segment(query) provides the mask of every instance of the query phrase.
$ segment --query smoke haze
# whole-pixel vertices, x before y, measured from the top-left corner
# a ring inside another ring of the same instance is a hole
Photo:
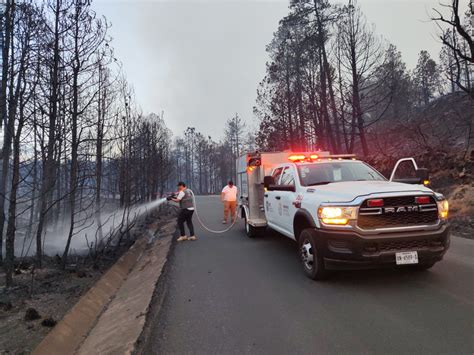
[[[267,57],[265,46],[271,41],[273,32],[277,29],[279,20],[287,14],[289,2],[284,0],[266,1],[239,0],[181,1],[137,1],[95,0],[94,6],[99,14],[105,15],[113,24],[111,31],[117,56],[122,61],[130,82],[134,85],[138,102],[146,113],[164,111],[166,124],[178,135],[187,127],[192,126],[216,138],[221,137],[225,121],[237,111],[250,127],[254,126],[252,109],[255,102],[257,85],[263,79]],[[433,7],[440,8],[438,0],[358,0],[370,23],[375,23],[377,33],[399,47],[410,70],[415,67],[419,50],[426,48],[436,60],[441,46],[436,38],[436,29],[429,20]],[[462,0],[466,7],[469,0]]]

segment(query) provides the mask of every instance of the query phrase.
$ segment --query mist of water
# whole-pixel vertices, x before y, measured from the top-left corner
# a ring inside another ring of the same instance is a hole
[[[121,208],[116,209],[107,211],[102,211],[99,224],[96,214],[92,211],[87,211],[84,213],[76,216],[76,222],[73,236],[71,241],[70,254],[84,254],[88,252],[91,244],[95,247],[96,243],[106,242],[111,235],[117,235],[122,231],[126,230],[128,225],[135,223],[137,219],[156,209],[161,205],[166,202],[166,198],[161,198],[150,202],[130,207],[125,209]],[[63,253],[66,244],[70,226],[70,221],[66,219],[60,224],[47,230],[44,238],[44,253],[50,256]],[[35,255],[35,242],[33,237],[23,243],[24,238],[20,237],[16,239],[15,254],[18,256]],[[102,230],[102,241],[100,238],[100,226]]]

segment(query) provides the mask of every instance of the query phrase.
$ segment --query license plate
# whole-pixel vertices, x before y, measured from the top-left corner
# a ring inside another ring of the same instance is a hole
[[[411,264],[418,264],[418,255],[416,251],[412,251],[414,252],[402,252],[396,253],[396,264],[398,265]]]

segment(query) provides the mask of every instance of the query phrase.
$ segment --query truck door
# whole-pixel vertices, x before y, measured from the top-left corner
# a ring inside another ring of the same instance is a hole
[[[264,195],[264,204],[265,214],[267,221],[271,224],[276,224],[275,222],[278,218],[278,208],[281,198],[278,191],[266,191]],[[280,179],[283,171],[283,167],[279,167],[274,170],[272,174],[276,185],[280,184]]]
[[[392,172],[389,181],[395,181],[401,179],[416,178],[416,171],[418,167],[414,158],[405,158],[398,160]]]
[[[293,234],[293,222],[295,214],[297,209],[294,203],[296,200],[297,193],[294,191],[279,191],[281,206],[278,210],[280,214],[277,219],[279,223],[279,226],[290,234]],[[296,185],[295,172],[293,166],[288,166],[284,168],[280,182],[280,186],[294,187],[296,191]]]
[[[403,158],[398,161],[395,166],[393,170],[389,180],[395,182],[399,182],[411,184],[418,184],[429,185],[429,173],[427,169],[423,168],[419,168],[414,158]]]

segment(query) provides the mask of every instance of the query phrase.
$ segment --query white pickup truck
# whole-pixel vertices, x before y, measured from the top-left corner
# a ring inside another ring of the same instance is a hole
[[[304,272],[309,277],[316,280],[324,279],[330,270],[371,268],[381,266],[408,267],[420,270],[428,269],[442,259],[449,246],[448,203],[442,195],[434,192],[426,186],[429,182],[427,169],[418,169],[414,158],[403,159],[397,163],[389,180],[367,164],[348,155],[331,155],[327,152],[304,153],[292,154],[287,152],[271,153],[260,153],[244,154],[237,162],[238,184],[240,195],[240,216],[245,219],[246,233],[250,237],[262,234],[267,226],[297,242]],[[403,169],[408,176],[398,176]]]

